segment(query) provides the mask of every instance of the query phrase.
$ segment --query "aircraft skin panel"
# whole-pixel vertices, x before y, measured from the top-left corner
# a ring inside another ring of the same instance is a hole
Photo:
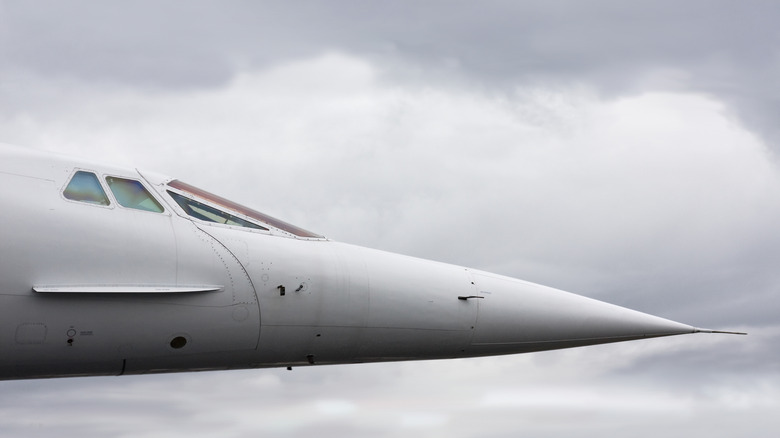
[[[611,339],[637,338],[693,333],[694,328],[690,326],[544,286],[484,272],[474,272],[475,282],[484,300],[480,301],[480,315],[472,345],[485,353],[537,343],[546,349],[558,343],[568,345],[573,343],[584,345],[607,342]]]
[[[462,354],[470,340],[476,322],[478,302],[457,300],[458,295],[474,293],[473,285],[465,268],[329,241],[307,241],[279,238],[258,233],[249,233],[241,242],[229,239],[229,229],[214,226],[209,232],[233,249],[235,254],[243,254],[243,261],[257,289],[262,315],[262,331],[258,356],[267,361],[278,354],[284,355],[284,361],[308,361],[307,357],[314,356],[316,362],[323,354],[333,358],[328,361],[373,361],[395,356],[412,357],[421,353],[431,357],[456,357]],[[338,353],[330,352],[331,347],[319,347],[328,343],[330,338],[337,338]],[[337,331],[339,335],[326,335],[327,331]],[[301,347],[297,353],[291,353],[296,345]]]
[[[167,184],[172,179],[158,174],[120,168],[0,144],[0,233],[0,380],[89,375],[110,375],[449,358],[521,353],[698,332],[712,332],[539,285],[477,270],[330,241],[315,234],[296,235],[296,229],[281,222],[262,223],[262,215],[220,198],[194,199],[208,192],[196,190],[180,203],[172,196],[186,196]]]

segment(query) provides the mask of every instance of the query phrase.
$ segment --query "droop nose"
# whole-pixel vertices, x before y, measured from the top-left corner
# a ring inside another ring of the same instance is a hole
[[[547,350],[691,333],[697,332],[694,327],[629,309],[528,282],[486,273],[474,273],[475,281],[480,294],[478,318],[471,344],[471,352],[477,355],[508,354]]]

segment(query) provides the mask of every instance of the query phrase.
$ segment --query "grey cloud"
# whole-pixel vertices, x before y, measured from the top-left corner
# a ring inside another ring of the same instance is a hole
[[[685,341],[686,349],[667,348],[663,351],[654,351],[652,355],[646,355],[613,371],[626,382],[636,378],[645,379],[659,385],[676,385],[680,384],[701,386],[721,384],[725,382],[748,389],[759,390],[766,382],[766,377],[780,373],[780,355],[773,346],[780,340],[776,326],[753,326],[747,336],[730,335],[698,334]]]
[[[661,90],[704,92],[727,104],[747,126],[772,139],[777,113],[776,4],[768,2],[408,2],[304,2],[289,4],[243,2],[29,3],[0,2],[0,134],[4,139],[168,173],[339,240],[501,272],[706,328],[748,330],[749,337],[697,335],[526,356],[474,360],[173,375],[1,382],[0,429],[5,435],[234,436],[265,434],[344,436],[518,436],[518,431],[535,436],[732,436],[735,430],[767,438],[778,430],[777,309],[778,296],[777,170],[761,152],[762,144],[746,136],[729,137],[734,149],[712,149],[740,125],[692,119],[694,111],[675,116],[697,131],[651,139],[639,131],[610,142],[616,131],[599,134],[576,124],[620,127],[614,120],[578,119],[588,108],[575,102],[579,85],[609,98]],[[540,84],[561,102],[543,103],[526,90]],[[262,85],[247,86],[230,82],[244,74]],[[372,69],[366,86],[353,70]],[[486,407],[503,390],[509,399]],[[323,75],[323,87],[302,82]],[[322,61],[322,52],[338,54]]]
[[[775,2],[755,0],[737,3],[728,1],[556,2],[411,2],[369,3],[356,1],[276,3],[272,2],[135,2],[131,4],[107,2],[2,3],[0,20],[4,28],[0,51],[5,61],[0,70],[7,75],[19,68],[47,76],[63,75],[89,81],[102,81],[169,91],[222,85],[243,69],[258,68],[335,49],[365,56],[385,65],[387,72],[400,79],[437,83],[458,77],[487,89],[510,90],[521,84],[561,85],[574,82],[590,85],[607,95],[642,92],[650,88],[689,90],[712,94],[730,103],[740,118],[775,144],[780,137],[774,122],[780,114],[778,106],[778,52],[770,42],[780,39],[780,31],[774,24],[780,8]],[[673,72],[665,79],[652,78],[654,72]]]
[[[771,25],[775,4],[764,2],[748,2],[737,7],[731,2],[589,2],[523,3],[511,2],[397,2],[382,4],[349,1],[337,2],[304,2],[282,7],[272,2],[181,3],[164,1],[132,4],[77,2],[50,2],[44,8],[19,2],[5,2],[4,20],[8,29],[5,50],[15,61],[50,74],[63,68],[77,75],[118,78],[137,84],[149,79],[171,86],[181,85],[182,78],[198,84],[200,78],[218,78],[220,74],[206,74],[214,68],[239,68],[243,65],[230,65],[231,57],[258,62],[320,52],[327,49],[353,50],[371,55],[396,55],[432,65],[449,60],[482,78],[513,81],[525,77],[559,75],[572,79],[610,71],[639,72],[649,67],[664,64],[688,66],[719,57],[733,69],[745,61],[750,67],[771,64],[771,46],[756,43],[776,32]],[[630,83],[632,73],[622,81]]]
[[[314,431],[323,436],[364,436],[365,432],[394,438],[416,433],[434,436],[516,436],[517,431],[533,432],[538,436],[600,436],[605,432],[652,436],[654,432],[678,437],[681,429],[707,431],[708,436],[725,437],[746,425],[756,428],[756,436],[769,437],[777,423],[771,413],[775,406],[770,399],[742,399],[757,392],[776,397],[777,386],[757,385],[759,378],[686,382],[680,371],[693,372],[685,361],[647,377],[641,370],[628,379],[610,370],[609,362],[620,360],[621,348],[606,345],[584,354],[579,351],[543,353],[532,360],[526,357],[462,361],[303,368],[288,371],[272,370],[115,378],[82,378],[33,382],[6,382],[1,400],[0,429],[7,434],[77,436],[92,433],[114,436],[251,436],[258,433],[286,436],[307,436]],[[698,370],[713,376],[712,365]],[[355,383],[364,381],[376,382],[365,386]],[[747,382],[744,388],[731,386]],[[271,385],[268,376],[277,377]]]

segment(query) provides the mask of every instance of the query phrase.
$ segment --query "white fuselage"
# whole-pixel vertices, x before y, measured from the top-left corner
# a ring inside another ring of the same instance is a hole
[[[173,200],[170,179],[0,144],[0,379],[122,374],[461,357],[519,353],[694,332],[693,327],[523,281],[471,269],[334,242],[318,236],[300,236],[260,221],[255,228],[202,219]],[[159,212],[126,207],[106,183],[111,177],[140,182],[163,208]],[[108,198],[106,205],[69,198],[64,192],[78,171],[95,174]],[[231,210],[230,214],[250,222],[255,220]]]

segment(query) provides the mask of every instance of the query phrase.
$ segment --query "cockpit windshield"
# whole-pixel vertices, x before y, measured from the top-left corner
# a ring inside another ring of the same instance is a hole
[[[242,215],[299,237],[310,238],[322,238],[323,236],[303,229],[226,199],[178,180],[169,181],[168,186]],[[177,194],[173,192],[169,192],[174,199],[189,215],[206,221],[266,230],[265,228],[231,214],[217,210],[204,204]]]

